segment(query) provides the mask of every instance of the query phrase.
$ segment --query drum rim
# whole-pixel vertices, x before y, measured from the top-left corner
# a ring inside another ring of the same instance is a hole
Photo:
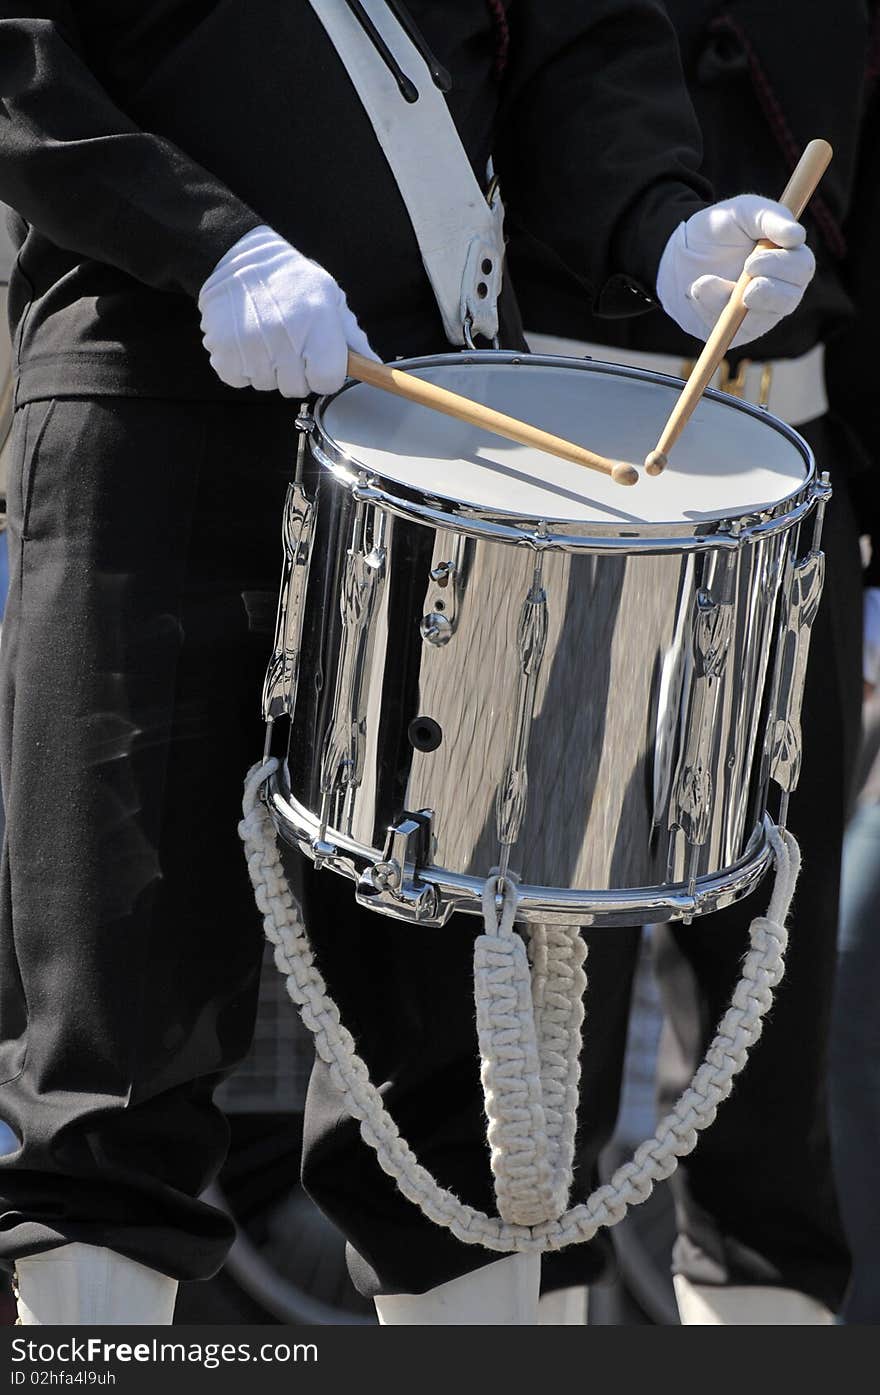
[[[692,892],[685,882],[607,889],[541,887],[524,883],[519,885],[518,919],[525,922],[571,924],[600,929],[687,920],[713,912],[749,895],[759,883],[773,858],[767,831],[774,823],[766,809],[741,858],[725,867],[696,878]],[[284,841],[315,861],[313,842],[321,833],[320,819],[293,796],[285,776],[279,771],[267,781],[266,802],[277,832]],[[485,878],[431,866],[418,869],[419,881],[434,886],[439,894],[439,913],[418,923],[428,928],[443,925],[453,913],[481,914],[481,899]],[[330,828],[323,831],[323,839],[334,848],[334,854],[323,861],[336,873],[356,882],[362,873],[382,860],[382,853]],[[376,912],[401,921],[406,918],[373,903]]]
[[[666,522],[609,522],[530,518],[451,500],[368,470],[360,460],[337,444],[325,422],[326,411],[341,395],[360,384],[350,378],[337,392],[319,398],[307,423],[312,453],[318,463],[351,489],[354,498],[375,504],[391,514],[436,528],[443,527],[466,535],[539,548],[551,547],[567,551],[600,552],[617,551],[678,552],[720,547],[736,548],[757,537],[765,537],[794,525],[811,510],[818,492],[815,457],[809,444],[796,430],[763,408],[709,388],[704,396],[746,414],[775,429],[793,445],[803,459],[807,470],[803,482],[773,505],[759,511],[742,511],[722,518]],[[683,380],[657,372],[598,360],[503,350],[475,350],[396,359],[394,366],[403,370],[468,363],[551,366],[636,379],[681,388]]]

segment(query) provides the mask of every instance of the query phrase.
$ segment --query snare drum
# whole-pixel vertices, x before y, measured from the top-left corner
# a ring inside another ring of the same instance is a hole
[[[480,895],[491,868],[517,874],[520,920],[602,926],[688,918],[723,906],[751,891],[768,864],[768,802],[771,780],[787,795],[797,779],[800,757],[799,712],[810,627],[823,585],[818,538],[827,483],[816,481],[811,451],[797,433],[761,410],[719,393],[705,394],[663,474],[625,490],[601,475],[485,433],[361,384],[349,383],[303,420],[298,463],[284,518],[285,564],[276,639],[263,699],[274,751],[286,757],[267,794],[276,830],[319,864],[355,879],[358,899],[386,915],[441,925],[454,909],[480,913]],[[640,461],[656,439],[682,384],[654,374],[588,361],[479,351],[410,361],[408,371],[616,458]]]

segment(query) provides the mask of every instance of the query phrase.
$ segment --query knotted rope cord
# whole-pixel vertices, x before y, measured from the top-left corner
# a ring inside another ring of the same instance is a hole
[[[500,877],[495,868],[485,883],[482,901],[486,933],[476,939],[474,951],[474,989],[481,1069],[496,1197],[501,1218],[516,1225],[533,1226],[559,1217],[566,1209],[571,1185],[584,1009],[586,945],[576,927],[536,926],[531,938],[532,971],[524,943],[514,928],[518,901],[515,878]],[[496,912],[496,897],[501,892],[501,915]]]
[[[547,1132],[556,1176],[556,1197],[552,1205],[555,1217],[566,1211],[571,1185],[580,1090],[582,1032],[585,1015],[584,999],[587,987],[587,976],[584,970],[588,949],[578,927],[540,924],[532,928],[529,947],[532,964],[532,989]]]
[[[789,910],[800,865],[799,847],[790,833],[772,827],[768,834],[776,861],[776,876],[767,915],[756,917],[750,928],[750,946],[729,1007],[693,1080],[647,1142],[584,1202],[554,1219],[531,1225],[491,1217],[459,1201],[421,1166],[391,1118],[360,1057],[316,966],[302,918],[283,870],[271,816],[260,795],[263,784],[279,769],[276,757],[254,766],[246,779],[240,833],[266,934],[275,947],[275,964],[285,976],[288,992],[315,1038],[316,1051],[325,1062],[350,1114],[360,1121],[361,1136],[406,1198],[419,1207],[428,1219],[450,1230],[461,1241],[501,1252],[544,1252],[591,1239],[600,1227],[617,1224],[631,1206],[647,1199],[656,1183],[672,1174],[679,1158],[693,1151],[700,1131],[710,1125],[761,1032],[763,1021],[783,972],[787,933],[784,922]],[[567,1101],[573,1087],[569,1076],[566,1091]]]

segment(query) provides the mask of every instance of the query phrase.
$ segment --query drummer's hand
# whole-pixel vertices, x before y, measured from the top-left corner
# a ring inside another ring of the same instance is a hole
[[[768,332],[786,315],[796,309],[815,271],[815,257],[804,243],[805,230],[782,205],[756,195],[741,195],[703,209],[678,226],[666,245],[658,272],[657,293],[664,310],[688,333],[705,340],[727,302],[735,284],[745,266],[754,278],[742,297],[749,313],[732,344],[744,344]],[[777,245],[771,249],[754,249],[755,242],[765,237]]]
[[[310,394],[336,391],[346,378],[348,348],[376,359],[337,282],[323,267],[308,259],[271,229],[262,225],[244,236],[225,254],[203,286],[199,296],[203,341],[213,367],[222,381],[233,387],[251,386],[262,391],[278,390],[284,397],[303,398]]]

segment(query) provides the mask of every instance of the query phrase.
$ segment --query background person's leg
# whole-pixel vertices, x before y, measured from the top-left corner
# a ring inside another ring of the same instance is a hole
[[[804,710],[804,760],[800,783],[791,803],[789,825],[801,845],[803,864],[792,913],[785,975],[761,1037],[716,1120],[673,1178],[679,1229],[674,1268],[694,1285],[779,1287],[807,1295],[834,1312],[841,1301],[849,1271],[849,1256],[839,1217],[830,1153],[827,1087],[827,1049],[835,964],[840,853],[859,729],[861,580],[857,538],[845,487],[839,483],[827,516],[823,544],[827,559],[826,588],[813,633]],[[665,1110],[690,1076],[726,1006],[746,948],[748,923],[764,908],[758,892],[737,905],[688,926],[659,927],[654,936],[667,1020],[660,1056],[661,1107]]]
[[[831,1044],[831,1100],[833,1153],[843,1219],[853,1258],[852,1280],[842,1314],[848,1323],[880,1323],[880,1209],[876,1193],[880,1166],[880,950],[880,802],[870,802],[859,808],[847,832],[844,857],[839,956]]]

